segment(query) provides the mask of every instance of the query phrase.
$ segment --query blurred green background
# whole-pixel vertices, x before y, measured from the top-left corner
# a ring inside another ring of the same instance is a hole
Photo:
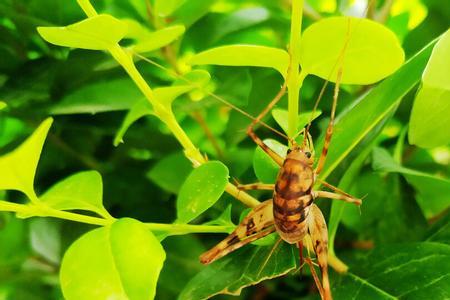
[[[142,119],[131,127],[118,147],[113,147],[113,139],[128,109],[142,96],[132,82],[106,53],[56,47],[44,42],[37,33],[36,26],[63,26],[85,18],[75,0],[1,0],[0,5],[0,100],[8,103],[8,109],[0,111],[0,155],[9,152],[21,143],[43,119],[52,114],[55,121],[44,148],[35,182],[36,192],[41,193],[61,179],[77,171],[95,169],[103,175],[105,208],[115,217],[131,217],[146,222],[172,223],[175,218],[175,204],[176,194],[191,168],[176,141],[156,118],[149,117]],[[399,175],[373,172],[371,157],[352,186],[351,193],[365,196],[369,204],[363,211],[362,217],[352,212],[347,213],[337,235],[336,247],[340,256],[350,264],[374,246],[420,241],[433,229],[432,224],[446,224],[449,219],[447,210],[436,214],[426,214],[414,199],[422,188]],[[175,43],[170,54],[159,51],[152,53],[151,58],[171,69],[168,57],[174,55],[182,72],[189,67],[184,62],[194,53],[216,46],[234,43],[256,44],[285,48],[288,41],[290,18],[290,3],[286,0],[241,1],[237,0],[186,0],[173,16],[164,20],[167,24],[184,23],[188,28],[183,38]],[[52,219],[37,218],[21,220],[8,213],[0,213],[0,300],[63,299],[58,284],[58,271],[64,251],[77,237],[93,227],[87,225]],[[194,142],[211,159],[219,159],[229,167],[231,176],[243,183],[255,181],[252,162],[255,145],[244,135],[249,119],[209,97],[196,103],[187,96],[176,102],[174,110],[183,127]],[[437,0],[380,0],[368,11],[369,17],[384,23],[396,33],[408,58],[450,27],[450,2]],[[214,67],[209,69],[213,76],[214,92],[253,115],[262,110],[280,87],[281,79],[274,71],[262,69]],[[175,299],[190,279],[203,268],[197,256],[224,236],[208,234],[171,237],[162,242],[168,257],[159,281],[156,299]],[[306,275],[278,278],[244,290],[239,299],[317,299],[312,279]],[[449,178],[449,147],[427,150],[410,146],[405,142],[402,160],[406,167]],[[310,0],[305,10],[304,27],[322,17],[341,14],[362,16],[367,5],[366,1],[352,1]],[[150,9],[150,16],[144,1],[96,0],[92,2],[99,12],[105,12],[119,18],[132,18],[154,30]],[[409,119],[415,91],[407,95],[379,138],[377,154],[385,150],[392,151]],[[172,80],[168,73],[140,60],[138,67],[151,87],[168,85]],[[228,205],[232,203],[233,221],[237,221],[244,206],[225,194],[220,201],[197,221],[202,222],[218,217]],[[301,110],[311,109],[323,82],[316,78],[307,78],[302,91]],[[343,90],[338,110],[342,111],[367,89],[347,86]],[[326,125],[330,107],[329,102],[321,101],[323,116],[313,124],[313,136],[318,136]],[[0,192],[0,198],[20,202],[24,200],[20,192]],[[351,161],[345,161],[328,180],[336,184]],[[266,130],[260,130],[260,136],[282,140]],[[254,194],[262,199],[270,198],[270,194]],[[322,207],[326,215],[330,203],[324,203]],[[435,197],[449,197],[434,190]],[[331,88],[324,97],[331,97]],[[214,138],[208,137],[208,130]]]

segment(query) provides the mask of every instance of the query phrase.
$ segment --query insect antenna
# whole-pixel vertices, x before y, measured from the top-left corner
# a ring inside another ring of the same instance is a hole
[[[243,110],[235,105],[231,103],[222,97],[212,92],[205,90],[199,85],[191,81],[185,77],[166,67],[149,58],[146,57],[132,50],[130,50],[132,54],[141,59],[163,70],[168,74],[174,78],[181,80],[200,89],[204,92],[209,96],[221,102],[232,109],[238,112],[252,120],[253,122],[258,123],[262,126],[268,129],[278,135],[289,140],[287,136],[278,130],[270,126],[264,122],[259,118],[253,116]]]

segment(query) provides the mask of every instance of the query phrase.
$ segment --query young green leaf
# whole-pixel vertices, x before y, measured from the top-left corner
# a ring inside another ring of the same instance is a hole
[[[370,84],[378,81],[388,76],[397,70],[402,64],[404,60],[404,52],[395,34],[379,23],[366,19],[351,17],[333,17],[323,19],[315,23],[306,29],[302,38],[300,57],[300,63],[304,73],[313,74],[330,81],[335,82],[339,68],[342,67],[343,73],[341,83],[348,84]]]
[[[131,47],[135,51],[139,53],[143,53],[152,51],[158,49],[171,43],[183,34],[185,30],[185,27],[181,25],[176,25],[174,26],[167,27],[157,31],[151,32],[139,38],[138,43]]]
[[[40,200],[44,202],[51,207],[58,210],[85,210],[94,212],[106,218],[111,217],[103,206],[102,199],[103,190],[102,177],[97,171],[86,171],[74,174],[57,183],[53,186],[40,197]]]
[[[0,101],[0,110],[1,110],[7,107],[7,104],[4,102]]]
[[[73,243],[65,254],[62,262],[60,274],[60,281],[65,300],[89,299],[154,299],[157,281],[166,255],[161,245],[152,233],[147,229],[145,225],[133,219],[121,219],[110,225],[90,231]]]
[[[64,27],[38,27],[37,29],[42,38],[48,42],[60,46],[96,50],[106,50],[117,44],[127,33],[127,27],[125,23],[107,14],[101,14]]]
[[[222,294],[239,295],[242,289],[248,286],[256,284],[264,280],[278,277],[284,275],[297,268],[295,255],[299,252],[296,248],[286,243],[281,243],[275,250],[273,246],[263,247],[247,246],[234,252],[207,266],[189,282],[179,296],[178,300],[196,300],[207,299],[218,294]]]
[[[154,89],[153,94],[155,98],[166,106],[168,110],[171,110],[172,102],[178,97],[197,88],[202,89],[210,81],[210,76],[208,72],[201,70],[194,70],[194,71],[187,73],[184,78],[188,81],[179,80],[175,81],[171,87],[163,87]],[[147,99],[142,99],[134,104],[129,111],[126,116],[114,139],[114,146],[118,146],[123,141],[123,137],[130,126],[139,119],[145,116],[154,115],[153,109]]]
[[[259,147],[256,147],[253,158],[253,166],[255,174],[259,181],[265,183],[275,183],[280,167],[279,165],[275,163],[273,159],[265,152]],[[271,139],[267,139],[263,141],[269,148],[273,150],[282,157],[285,157],[288,147],[275,140]]]
[[[212,206],[220,197],[223,193],[228,182],[228,178],[229,174],[228,169],[225,165],[218,161],[210,161],[193,170],[184,183],[181,188],[177,200],[177,222],[182,223],[188,223]]]
[[[288,127],[288,111],[284,109],[273,109],[272,111],[272,115],[275,120],[285,133],[287,133]],[[298,116],[297,125],[298,123],[298,128],[297,130],[299,131],[305,127],[309,122],[314,120],[321,115],[321,111],[320,110],[316,110],[313,115],[311,111],[306,111],[302,113]]]
[[[289,63],[289,54],[284,50],[270,47],[253,45],[229,45],[210,49],[195,55],[190,62],[193,65],[208,65],[206,64],[229,66],[251,66],[272,68],[280,72],[283,77],[286,77]]]
[[[36,200],[36,196],[33,185],[37,166],[45,139],[53,121],[51,117],[42,122],[39,126],[28,139],[24,141],[21,145],[12,151],[0,157],[0,185],[0,190],[17,190],[23,192],[30,200]]]
[[[450,30],[448,30],[440,39],[435,46],[422,77],[423,84],[416,97],[412,110],[408,135],[410,143],[420,147],[429,148],[446,145],[450,143],[450,117],[450,80]]]

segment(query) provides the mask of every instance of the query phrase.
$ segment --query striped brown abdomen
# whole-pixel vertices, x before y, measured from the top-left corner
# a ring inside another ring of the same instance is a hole
[[[307,231],[307,224],[306,219],[308,215],[310,207],[313,201],[311,191],[314,181],[314,175],[312,167],[305,161],[292,158],[288,156],[279,172],[275,188],[273,199],[273,209],[275,225],[278,232],[284,241],[292,244],[302,240]]]

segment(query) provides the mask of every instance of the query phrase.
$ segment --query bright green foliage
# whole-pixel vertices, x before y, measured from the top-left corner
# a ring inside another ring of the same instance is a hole
[[[342,83],[351,84],[370,84],[378,81],[390,75],[400,67],[404,60],[404,53],[395,35],[389,30],[378,23],[365,19],[350,17],[330,17],[315,23],[306,29],[303,35],[300,56],[300,63],[304,73],[316,75],[326,80],[335,82],[339,68],[343,69]]]
[[[0,243],[3,247],[0,247],[0,268],[6,270],[8,266],[13,266],[14,264],[23,262],[26,258],[29,251],[30,250],[27,244],[26,229],[26,225],[20,220],[16,218],[13,214],[7,213],[2,213],[0,216],[0,224],[2,224],[2,229],[0,232]]]
[[[208,72],[200,70],[195,70],[185,75],[187,81],[179,80],[174,82],[173,86],[169,87],[156,88],[154,91],[154,97],[160,101],[167,109],[171,110],[172,102],[178,97],[188,92],[199,89],[201,90],[210,81],[210,76]],[[145,98],[138,101],[131,107],[118,131],[114,140],[114,145],[117,146],[123,141],[123,137],[130,126],[139,119],[145,116],[154,115],[153,109],[150,103]]]
[[[180,300],[198,300],[207,299],[213,295],[224,294],[239,295],[242,289],[247,286],[252,285],[263,280],[278,277],[298,268],[297,263],[294,256],[297,252],[296,248],[290,245],[283,243],[278,246],[270,256],[272,246],[261,247],[249,246],[239,252],[233,253],[217,262],[206,267],[190,281],[179,297]]]
[[[302,113],[298,116],[298,129],[299,133],[311,120],[311,122],[321,115],[321,110],[316,110],[313,115],[312,111],[306,111]],[[287,118],[288,120],[288,111],[283,109],[273,109],[272,111],[272,115],[274,119],[283,130],[286,134],[287,133],[288,127]]]
[[[103,206],[102,202],[103,196],[103,187],[101,175],[95,171],[87,171],[83,172],[77,173],[59,182],[53,186],[44,194],[39,199],[51,207],[58,210],[84,210],[91,211],[105,217],[109,217],[109,214]]]
[[[231,45],[229,46],[224,46],[211,49],[205,51],[197,54],[191,59],[190,63],[194,65],[203,65],[208,64],[230,66],[249,66],[273,68],[279,72],[286,78],[289,61],[289,55],[285,50],[263,46],[249,45]]]
[[[223,193],[228,180],[229,174],[228,168],[220,162],[216,161],[212,161],[204,164],[192,171],[181,187],[177,200],[177,222],[184,223],[190,222],[213,205],[220,197]]]
[[[7,107],[6,103],[5,103],[1,101],[0,102],[0,110],[1,110]]]
[[[143,99],[141,94],[130,79],[118,79],[117,80],[103,81],[87,85],[69,94],[50,110],[50,114],[70,114],[87,113],[92,114],[104,112],[129,109],[141,99]]]
[[[54,119],[48,118],[36,129],[32,135],[17,148],[11,152],[0,157],[0,179],[0,190],[15,190],[20,191],[27,195],[27,197],[33,201],[36,200],[36,195],[34,191],[34,179],[39,159],[45,139]]]
[[[450,144],[450,80],[450,29],[440,39],[435,46],[427,66],[422,77],[422,86],[416,97],[411,115],[409,134],[409,141],[413,144],[426,148],[430,148]]]
[[[166,17],[170,15],[180,6],[186,1],[184,0],[155,0],[155,4],[154,8],[156,12],[156,14],[160,17]]]
[[[133,50],[140,53],[149,52],[160,48],[169,44],[175,40],[183,34],[185,30],[184,26],[177,25],[175,26],[167,27],[157,31],[148,33],[144,35],[137,37],[138,43],[132,47]]]
[[[110,225],[90,231],[73,243],[64,256],[60,273],[60,280],[64,296],[67,300],[84,299],[121,299],[146,300],[153,299],[156,291],[156,284],[166,256],[162,247],[153,234],[141,223],[134,219],[121,219]]]
[[[373,166],[374,170],[382,172],[392,172],[399,173],[405,176],[406,180],[417,190],[416,198],[418,203],[426,217],[430,218],[441,213],[450,206],[448,195],[450,195],[450,180],[445,179],[434,175],[424,173],[404,167],[395,162],[394,160],[386,150],[381,148],[375,148],[373,154]]]
[[[39,34],[48,42],[60,46],[96,50],[105,50],[111,48],[121,40],[127,34],[127,26],[119,20],[109,15],[100,15],[86,19],[77,23],[63,27],[38,27]]]

